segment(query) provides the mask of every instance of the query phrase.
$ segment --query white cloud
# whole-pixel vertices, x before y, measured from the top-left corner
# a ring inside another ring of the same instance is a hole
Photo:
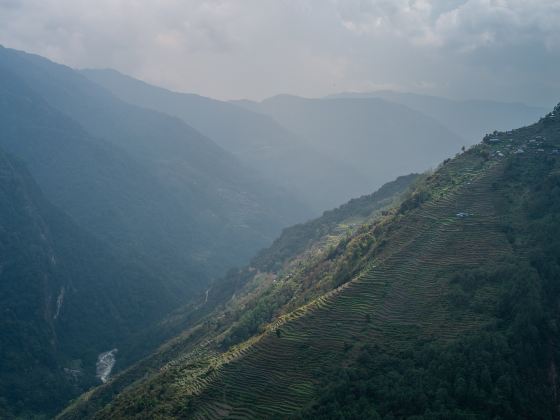
[[[197,0],[0,0],[0,42],[6,46],[32,51],[75,67],[111,67],[172,88],[224,98],[248,96],[258,98],[278,93],[293,93],[314,96],[341,90],[369,89],[373,86],[389,86],[457,96],[490,95],[503,99],[551,102],[559,86],[556,76],[560,62],[560,1],[554,0]]]
[[[559,47],[560,27],[557,23],[560,18],[560,2],[553,0],[530,1],[524,0],[359,0],[351,1],[339,0],[336,4],[342,20],[348,29],[359,34],[368,34],[372,35],[389,34],[405,38],[413,44],[437,47],[457,47],[466,52],[494,45],[499,46],[514,45],[519,42],[525,42],[529,39],[542,43],[548,47]]]

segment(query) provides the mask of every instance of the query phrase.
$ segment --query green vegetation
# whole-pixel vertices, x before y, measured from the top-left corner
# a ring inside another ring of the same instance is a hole
[[[496,188],[502,196],[498,205],[502,213],[502,221],[517,257],[503,261],[496,261],[488,266],[451,273],[449,298],[456,317],[469,308],[494,320],[487,326],[450,342],[438,340],[418,340],[410,350],[389,352],[380,345],[363,344],[347,366],[333,369],[321,378],[320,398],[295,417],[319,419],[398,418],[543,418],[558,418],[558,399],[557,366],[559,359],[557,330],[560,320],[560,198],[560,165],[557,159],[536,153],[528,157],[517,156],[507,162]]]
[[[34,56],[0,49],[0,121],[5,128],[0,145],[25,163],[41,185],[47,200],[18,160],[0,152],[0,267],[1,281],[0,417],[39,418],[55,414],[65,402],[96,384],[95,363],[98,353],[119,347],[118,373],[106,384],[90,390],[69,405],[59,418],[342,418],[557,418],[560,302],[560,106],[532,126],[509,132],[495,132],[429,174],[402,177],[371,195],[361,197],[310,222],[286,229],[277,241],[244,268],[232,270],[220,281],[209,280],[271,238],[279,225],[277,215],[289,209],[299,214],[298,203],[258,182],[230,156],[180,121],[122,103],[77,73]],[[352,120],[337,110],[343,99],[312,104],[302,100],[286,111],[300,118],[323,115],[319,134],[302,122],[291,121],[307,137],[329,141],[350,130],[336,131]],[[378,169],[358,143],[348,148],[364,170]],[[406,114],[411,126],[398,126],[412,137],[419,126],[431,127],[433,122]],[[366,103],[374,112],[380,101],[346,101],[353,119]],[[436,125],[434,139],[450,133]],[[341,116],[335,128],[325,115]],[[386,142],[395,133],[381,131]]]
[[[367,222],[318,254],[304,252],[306,263],[292,257],[283,267],[299,268],[272,278],[261,272],[246,284],[244,293],[234,305],[200,323],[201,337],[191,332],[180,340],[183,348],[161,365],[161,370],[128,388],[117,397],[94,406],[85,398],[68,409],[60,418],[136,418],[141,417],[166,418],[188,417],[196,419],[239,418],[556,418],[559,303],[560,156],[555,151],[560,143],[560,123],[553,113],[535,125],[507,133],[496,133],[438,168],[414,186],[397,208]],[[282,307],[274,311],[274,290],[283,291],[278,294]]]
[[[115,347],[122,348],[143,325],[148,325],[164,316],[172,300],[171,294],[158,278],[152,276],[138,263],[119,254],[76,226],[71,219],[47,201],[21,163],[0,150],[0,278],[0,329],[3,335],[0,350],[0,418],[28,418],[43,415],[53,415],[71,398],[99,382],[95,378],[95,364],[98,354]],[[128,358],[128,352],[123,348],[123,356]]]
[[[197,305],[189,305],[148,331],[147,336],[152,337],[162,331],[166,331],[166,335],[186,329],[183,333],[160,348],[157,352],[118,375],[109,383],[87,394],[87,400],[80,400],[64,414],[75,418],[86,417],[110,402],[114,395],[134,384],[143,383],[146,379],[146,372],[154,372],[165,366],[176,366],[176,360],[193,351],[198,355],[227,351],[229,347],[242,343],[253,335],[265,331],[269,323],[281,314],[288,313],[333,288],[333,279],[328,270],[337,252],[337,243],[351,241],[360,242],[359,237],[368,229],[356,227],[363,223],[378,223],[386,209],[399,203],[401,195],[418,176],[410,175],[389,183],[373,194],[365,196],[339,208],[328,212],[318,219],[287,229],[280,239],[254,259],[249,267],[239,270],[231,270],[225,278],[210,287],[209,292]],[[297,231],[308,232],[314,231],[322,233],[314,235],[314,241],[306,242],[307,248],[302,249],[299,238],[305,237]],[[269,266],[268,262],[283,254],[283,259]],[[279,327],[274,333],[278,338],[284,335]]]
[[[453,279],[469,298],[453,308],[458,313],[465,310],[464,305],[476,305],[476,310],[494,318],[496,322],[477,332],[472,332],[449,342],[437,340],[418,340],[410,350],[389,352],[381,346],[362,344],[347,366],[325,374],[321,379],[320,398],[296,417],[317,419],[402,418],[555,418],[555,384],[550,384],[550,373],[555,370],[557,356],[551,349],[554,333],[547,323],[558,321],[558,314],[547,313],[544,307],[545,301],[538,274],[528,265],[512,263],[487,270],[476,269],[474,273],[464,272]],[[487,301],[489,286],[495,292],[486,306],[480,303]]]
[[[372,194],[353,199],[338,208],[324,212],[321,217],[306,223],[284,229],[280,237],[274,241],[272,246],[260,252],[252,263],[267,271],[276,270],[282,267],[286,260],[300,254],[311,247],[322,238],[332,233],[336,233],[337,229],[346,232],[348,228],[358,226],[373,215],[379,214],[380,211],[394,204],[394,200],[418,178],[417,173],[399,177],[395,180],[384,185],[377,191]]]
[[[245,264],[256,250],[271,242],[282,227],[302,219],[307,212],[292,196],[258,178],[224,150],[176,118],[126,104],[75,71],[33,55],[0,47],[0,158],[5,177],[0,179],[2,198],[0,205],[0,320],[2,335],[0,346],[0,418],[51,416],[71,399],[98,383],[95,364],[99,353],[119,348],[115,372],[132,365],[209,310],[198,306],[200,295],[231,266]],[[232,290],[228,287],[208,297],[208,306]],[[180,307],[183,312],[166,317]]]

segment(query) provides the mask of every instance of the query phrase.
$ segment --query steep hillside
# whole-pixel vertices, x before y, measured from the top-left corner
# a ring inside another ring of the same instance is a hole
[[[560,318],[559,260],[560,200],[560,106],[536,124],[513,132],[497,133],[444,165],[417,185],[399,207],[366,224],[302,270],[272,280],[272,289],[290,291],[283,285],[296,283],[306,290],[329,290],[306,296],[244,339],[235,339],[236,324],[223,332],[222,325],[227,316],[215,317],[183,334],[184,345],[174,358],[145,381],[122,392],[101,410],[94,408],[88,415],[94,418],[291,418],[558,418],[557,366],[559,361],[557,327]],[[261,294],[253,304],[249,298],[239,319],[250,321],[259,313],[266,313],[279,299],[269,300]],[[87,396],[82,403],[68,409],[60,418],[79,418],[87,413]]]
[[[360,175],[360,179],[368,181],[368,190],[358,190],[358,195],[378,188],[384,183],[404,173],[424,171],[437,165],[441,160],[458,152],[465,141],[432,118],[407,107],[377,98],[309,99],[283,95],[252,104],[241,103],[273,118],[316,148],[321,148],[329,157],[349,163]],[[346,201],[352,197],[352,191],[338,191],[332,196],[340,202]],[[349,177],[344,177],[345,185],[355,185],[362,189],[362,182]]]
[[[324,212],[322,216],[311,221],[284,229],[279,238],[275,240],[272,246],[260,252],[253,261],[253,265],[263,271],[273,271],[277,270],[288,260],[308,251],[329,238],[331,243],[335,243],[340,234],[346,234],[350,231],[354,230],[371,217],[378,216],[380,211],[395,204],[396,200],[420,177],[416,173],[399,177],[394,181],[385,184],[376,192],[353,199],[338,208]]]
[[[189,288],[202,289],[210,278],[222,275],[228,267],[245,263],[255,251],[268,244],[284,226],[303,220],[308,213],[304,206],[283,190],[260,180],[231,155],[178,119],[126,104],[75,71],[35,56],[0,47],[0,87],[3,93],[1,122],[6,129],[0,143],[5,149],[23,159],[49,199],[74,218],[77,223],[91,233],[141,258],[160,274],[165,275]]]
[[[125,388],[141,383],[167,363],[201,343],[218,335],[224,336],[220,349],[234,343],[239,343],[259,331],[275,317],[301,305],[304,301],[317,296],[330,287],[330,282],[312,281],[300,281],[341,241],[355,234],[362,222],[379,218],[382,212],[400,202],[401,195],[418,177],[414,175],[409,175],[387,184],[375,193],[361,197],[333,210],[325,212],[323,216],[307,223],[289,228],[267,249],[262,251],[245,269],[230,271],[226,277],[213,285],[196,304],[186,306],[146,332],[150,338],[159,333],[169,336],[174,332],[177,337],[164,345],[155,353],[118,375],[113,380],[89,393],[73,407],[71,416],[82,418],[100,409]]]
[[[325,154],[321,147],[314,147],[279,124],[271,117],[233,104],[195,95],[174,92],[154,86],[121,74],[113,70],[82,70],[82,74],[110,91],[122,100],[135,105],[159,111],[179,118],[216,142],[267,179],[296,193],[317,214],[343,201],[339,193],[346,189],[347,196],[355,196],[371,189],[371,184],[361,176],[351,164]]]
[[[126,356],[127,352],[124,343],[143,327],[163,317],[169,309],[179,303],[176,293],[157,277],[148,273],[142,265],[127,258],[98,241],[75,225],[67,216],[47,202],[22,164],[0,151],[0,307],[0,328],[2,335],[0,350],[0,417],[5,419],[14,416],[31,419],[34,414],[53,414],[72,398],[100,381],[96,377],[96,362],[100,353],[117,348]]]
[[[493,132],[494,130],[503,131],[532,123],[545,113],[546,109],[515,103],[506,103],[478,100],[471,100],[457,101],[439,97],[389,91],[379,91],[366,93],[345,93],[332,96],[338,98],[380,98],[403,105],[429,116],[448,128],[455,133],[460,134],[465,140],[467,145],[475,144],[486,133]]]

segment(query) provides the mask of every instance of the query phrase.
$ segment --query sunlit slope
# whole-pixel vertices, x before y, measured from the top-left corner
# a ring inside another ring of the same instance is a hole
[[[153,398],[153,404],[144,405],[141,412],[173,416],[184,410],[196,418],[246,417],[265,418],[274,415],[287,415],[302,408],[313,398],[316,375],[324,367],[342,362],[355,343],[373,342],[387,347],[400,349],[420,337],[450,340],[470,329],[479,328],[488,320],[474,312],[465,311],[459,316],[449,310],[447,270],[484,265],[512,252],[506,237],[500,230],[494,203],[495,191],[492,186],[502,169],[502,162],[485,160],[473,153],[448,164],[430,181],[434,198],[403,215],[397,215],[383,227],[368,266],[350,282],[277,321],[264,333],[223,354],[196,351],[166,369],[159,379],[136,395],[134,391],[99,414],[99,419],[109,415],[124,416],[131,415],[145,398]],[[165,384],[165,390],[156,391],[158,383]],[[461,212],[473,215],[463,218],[456,216]]]
[[[229,153],[185,123],[176,118],[125,103],[72,69],[31,54],[0,47],[0,81],[1,103],[0,124],[6,128],[0,137],[0,145],[24,161],[49,200],[66,212],[83,228],[104,241],[111,243],[143,261],[157,274],[177,284],[178,294],[188,298],[203,289],[211,279],[223,275],[228,268],[246,263],[255,252],[271,242],[283,227],[305,219],[310,213],[288,197],[291,193],[262,180]]]
[[[371,400],[364,400],[384,413],[400,412],[402,416],[427,414],[434,407],[441,416],[480,414],[481,418],[512,417],[549,418],[558,386],[551,375],[557,364],[555,329],[558,321],[558,242],[560,198],[560,127],[558,109],[536,124],[513,132],[497,133],[454,159],[446,161],[434,174],[421,181],[398,208],[364,227],[348,240],[344,240],[299,278],[303,284],[313,279],[307,289],[332,282],[332,290],[303,300],[304,304],[282,313],[250,337],[231,347],[219,327],[221,317],[207,322],[206,330],[216,329],[178,355],[147,380],[125,390],[101,410],[91,414],[95,418],[283,418],[307,413],[311,419],[325,389],[325,372],[355,365],[367,345],[375,349],[372,363],[389,358],[395,366],[379,366],[386,376],[379,383],[369,383]],[[472,366],[484,370],[478,361],[491,365],[493,373],[486,379],[469,379],[486,394],[457,387],[458,374],[469,377],[471,362],[461,360],[467,353],[475,356]],[[419,371],[429,372],[423,391],[392,380],[397,375],[419,377]],[[458,362],[445,362],[449,371],[442,373],[430,365],[430,360],[440,363],[447,357]],[[397,387],[390,406],[383,406],[387,391],[376,386]],[[432,403],[441,394],[439,382],[443,384],[442,392],[451,395],[436,408]],[[76,412],[70,409],[62,418],[76,418]],[[274,281],[278,287],[289,279],[280,277]],[[416,353],[433,359],[416,360]],[[344,411],[346,402],[337,401],[339,409]],[[426,352],[426,342],[435,350]],[[359,412],[350,404],[351,413]]]
[[[338,259],[347,257],[344,253],[335,258],[338,249],[348,248],[343,243],[350,241],[359,242],[362,235],[368,231],[359,224],[378,223],[386,212],[400,203],[405,192],[420,176],[411,173],[386,184],[376,192],[353,200],[337,208],[326,212],[319,218],[285,229],[281,236],[268,248],[261,251],[248,266],[240,270],[231,270],[227,276],[213,284],[197,302],[185,306],[158,324],[145,330],[146,337],[178,335],[149,356],[115,376],[107,383],[85,394],[65,411],[64,418],[87,418],[108,404],[115,395],[156,378],[161,368],[170,362],[175,366],[184,355],[188,358],[206,356],[213,357],[259,333],[265,326],[279,316],[286,314],[330,290],[348,278],[348,274],[341,272],[337,274]],[[326,272],[316,269],[322,266],[326,268]]]
[[[473,313],[466,312],[459,318],[448,309],[446,268],[472,267],[489,262],[510,252],[509,244],[497,227],[490,186],[496,167],[474,176],[471,185],[447,194],[408,216],[406,222],[388,237],[389,248],[372,261],[371,265],[354,280],[336,292],[319,299],[299,314],[293,314],[288,321],[279,324],[280,336],[272,332],[266,334],[245,352],[240,352],[238,359],[225,365],[209,376],[200,395],[193,399],[195,418],[218,418],[224,414],[261,418],[275,414],[287,414],[304,406],[313,396],[314,371],[344,359],[348,346],[358,342],[369,341],[400,348],[419,336],[452,339],[466,330],[480,327],[485,320]],[[178,382],[180,394],[199,390],[202,384]],[[477,215],[465,221],[454,215],[461,210]],[[471,171],[473,167],[463,166],[460,171]]]

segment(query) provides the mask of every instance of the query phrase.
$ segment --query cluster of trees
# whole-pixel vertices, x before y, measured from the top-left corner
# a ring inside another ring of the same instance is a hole
[[[252,336],[261,332],[262,327],[270,322],[278,310],[291,300],[294,294],[294,290],[291,283],[287,283],[279,287],[274,287],[270,289],[257,299],[251,301],[251,306],[244,309],[239,319],[231,329],[222,342],[222,346],[226,348],[244,341]]]
[[[316,242],[336,229],[338,225],[349,219],[366,219],[400,199],[403,194],[420,176],[416,174],[409,174],[387,183],[374,193],[352,200],[338,208],[326,212],[320,217],[311,221],[285,229],[281,236],[268,248],[255,257],[251,264],[255,270],[245,269],[228,273],[227,279],[244,274],[243,284],[247,283],[253,275],[259,272],[270,272],[283,278],[260,295],[258,299],[253,299],[231,314],[234,322],[232,327],[221,343],[223,348],[237,344],[260,332],[280,311],[294,309],[320,293],[335,288],[348,281],[370,260],[376,239],[381,233],[381,228],[376,223],[363,225],[350,235],[340,240],[338,244],[316,258],[307,258],[289,278],[283,275],[287,262],[297,258]]]
[[[280,237],[274,241],[272,246],[260,252],[252,262],[264,270],[279,270],[285,261],[296,256],[309,248],[312,244],[333,231],[341,223],[352,218],[362,220],[370,217],[377,211],[389,207],[400,198],[407,189],[421,177],[417,174],[410,174],[405,176],[401,176],[394,180],[385,184],[374,193],[353,199],[337,208],[324,212],[322,216],[313,220],[284,229]]]

